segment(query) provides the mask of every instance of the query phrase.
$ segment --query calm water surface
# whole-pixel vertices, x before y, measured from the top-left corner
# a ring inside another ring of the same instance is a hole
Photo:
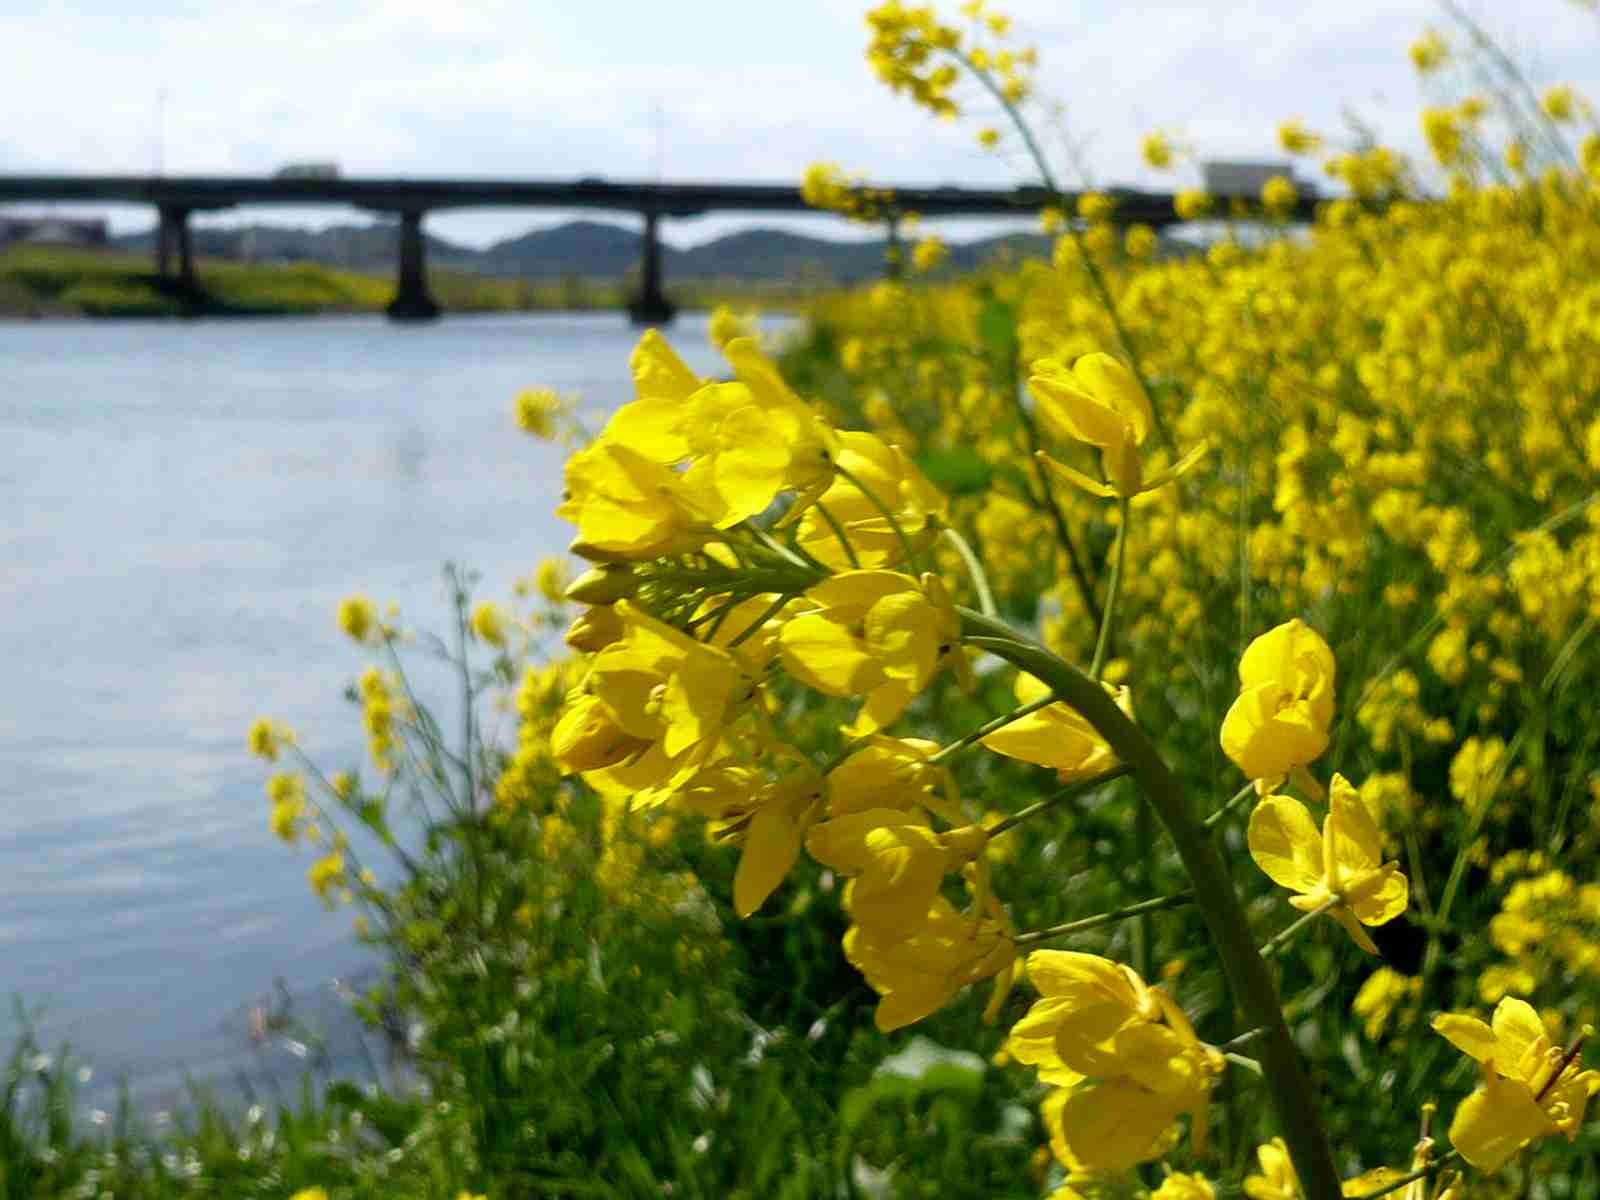
[[[251,1049],[245,1013],[283,979],[297,998],[295,1016],[330,1033],[336,1058],[359,1071],[358,1046],[332,999],[331,979],[372,967],[350,937],[350,912],[327,913],[305,886],[307,858],[268,835],[263,765],[246,756],[243,734],[265,713],[295,725],[312,757],[331,769],[356,763],[362,748],[358,716],[341,694],[367,660],[334,626],[336,603],[354,590],[400,604],[406,624],[443,630],[441,567],[448,559],[479,570],[484,597],[508,596],[511,582],[571,537],[555,517],[562,454],[515,431],[510,402],[518,389],[539,384],[581,393],[585,408],[600,414],[632,396],[625,363],[636,336],[619,315],[449,318],[424,327],[396,327],[378,318],[167,323],[0,323],[0,765],[0,995],[41,1007],[41,1033],[96,1069],[95,1088],[125,1075],[141,1098],[170,1096],[186,1076],[215,1082],[292,1065],[292,1044]],[[698,317],[673,328],[672,341],[699,372],[720,369]],[[0,1054],[8,1053],[16,1025],[0,1013]]]

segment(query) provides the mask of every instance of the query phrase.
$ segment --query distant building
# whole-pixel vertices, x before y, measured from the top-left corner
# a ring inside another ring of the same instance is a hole
[[[16,244],[33,244],[83,246],[106,246],[109,240],[108,222],[104,219],[83,219],[40,216],[36,217],[0,217],[0,247]]]
[[[341,178],[341,171],[337,162],[309,161],[285,164],[274,173],[274,178],[288,180],[329,180]]]
[[[1214,196],[1226,199],[1236,198],[1257,199],[1267,181],[1274,176],[1288,177],[1302,196],[1316,196],[1316,186],[1311,182],[1295,179],[1292,164],[1287,162],[1211,161],[1202,163],[1202,178],[1204,190]]]

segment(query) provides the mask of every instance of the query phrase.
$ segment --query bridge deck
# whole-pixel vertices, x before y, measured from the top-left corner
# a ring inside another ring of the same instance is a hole
[[[664,216],[695,216],[711,211],[815,212],[795,186],[764,184],[615,182],[591,178],[574,181],[380,178],[288,179],[271,177],[30,175],[0,177],[0,203],[75,201],[138,203],[197,211],[251,204],[293,205],[338,204],[379,211],[400,212],[476,207],[561,207],[659,213]],[[894,207],[930,216],[1029,215],[1051,201],[1043,188],[988,189],[908,187],[891,189]],[[1120,220],[1165,224],[1174,220],[1171,195],[1114,188]]]

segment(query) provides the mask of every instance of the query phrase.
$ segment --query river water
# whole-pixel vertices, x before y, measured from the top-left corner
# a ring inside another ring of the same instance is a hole
[[[244,732],[262,714],[293,724],[311,756],[329,769],[356,764],[363,750],[359,716],[341,694],[368,660],[334,625],[337,601],[356,590],[401,607],[405,624],[442,631],[447,606],[440,567],[451,560],[481,573],[481,596],[499,598],[544,555],[564,547],[571,530],[554,518],[563,453],[517,432],[510,407],[519,388],[544,385],[576,393],[596,416],[632,397],[626,359],[637,335],[617,314],[466,317],[407,327],[376,319],[0,324],[0,877],[0,1056],[8,1054],[17,1030],[9,999],[23,1000],[42,1039],[95,1070],[89,1100],[123,1077],[146,1103],[176,1097],[187,1079],[236,1089],[238,1079],[279,1078],[306,1065],[304,1028],[327,1036],[335,1069],[368,1071],[367,1048],[333,999],[333,981],[373,969],[351,936],[350,911],[328,913],[306,887],[307,853],[288,849],[268,834],[263,764],[247,756]],[[276,1009],[279,978],[294,998],[295,1030],[259,1043],[248,1037],[250,1008]],[[702,317],[685,317],[668,336],[697,372],[718,371]]]

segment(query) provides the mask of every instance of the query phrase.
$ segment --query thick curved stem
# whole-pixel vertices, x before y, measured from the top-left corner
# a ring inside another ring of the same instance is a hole
[[[1091,724],[1136,778],[1145,797],[1169,833],[1191,881],[1193,893],[1247,1026],[1262,1029],[1259,1059],[1265,1071],[1265,1082],[1307,1200],[1341,1200],[1341,1184],[1307,1075],[1283,1017],[1276,987],[1267,965],[1258,952],[1228,872],[1207,831],[1192,815],[1187,799],[1160,754],[1136,724],[1125,715],[1102,686],[1053,653],[1002,624],[972,610],[959,609],[964,638],[1036,676]]]

